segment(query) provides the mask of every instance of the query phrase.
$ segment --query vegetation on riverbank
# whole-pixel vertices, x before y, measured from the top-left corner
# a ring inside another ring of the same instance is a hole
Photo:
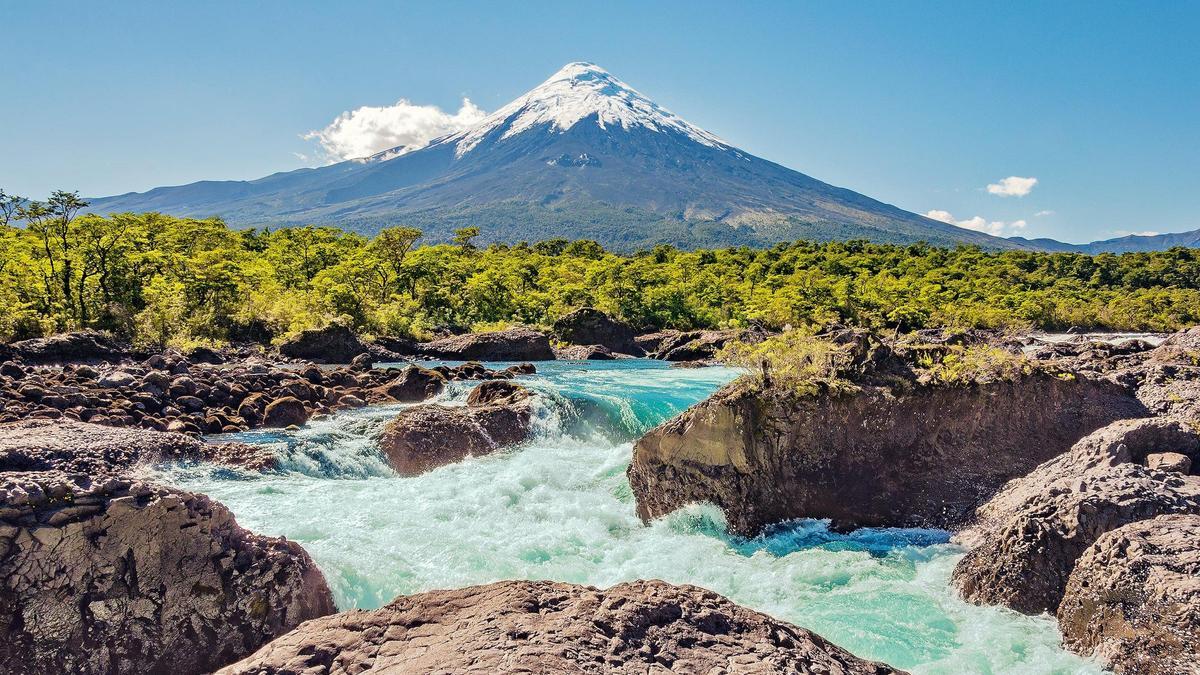
[[[464,227],[454,243],[418,247],[420,232],[414,228],[390,227],[373,239],[329,227],[235,231],[216,219],[180,219],[158,214],[78,215],[82,203],[71,193],[57,193],[45,204],[5,201],[0,236],[0,339],[18,339],[83,327],[106,329],[144,344],[264,340],[341,318],[366,333],[425,337],[439,325],[476,329],[510,323],[546,325],[573,308],[593,305],[642,329],[735,327],[758,323],[770,328],[819,326],[833,322],[890,330],[941,326],[1064,329],[1071,326],[1125,330],[1171,330],[1200,322],[1200,251],[1181,248],[1163,252],[1097,256],[871,244],[863,241],[782,244],[766,249],[737,248],[683,251],[665,245],[631,255],[613,254],[594,242],[557,240],[480,248],[472,243],[479,230]]]

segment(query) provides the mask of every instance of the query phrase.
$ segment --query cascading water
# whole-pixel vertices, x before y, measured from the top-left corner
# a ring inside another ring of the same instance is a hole
[[[697,504],[646,526],[637,519],[625,472],[636,436],[710,394],[737,374],[726,368],[676,369],[655,361],[549,362],[520,382],[540,394],[534,438],[523,446],[407,478],[392,474],[375,446],[379,431],[401,406],[383,406],[342,413],[293,432],[265,431],[239,434],[237,440],[271,444],[284,459],[282,471],[263,475],[192,465],[156,467],[161,479],[213,496],[231,508],[242,525],[265,534],[284,535],[303,544],[324,572],[340,607],[375,608],[402,594],[517,578],[549,579],[603,586],[638,577],[705,586],[742,604],[811,629],[858,654],[920,673],[1100,673],[1096,665],[1060,650],[1053,618],[1024,616],[1002,609],[971,606],[957,598],[948,581],[961,552],[942,531],[867,529],[839,536],[815,520],[783,524],[750,541],[727,534],[719,509]],[[454,383],[441,399],[448,404],[459,404],[474,383]]]

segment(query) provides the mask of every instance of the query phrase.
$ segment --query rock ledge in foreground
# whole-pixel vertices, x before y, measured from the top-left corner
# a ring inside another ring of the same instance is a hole
[[[716,593],[693,586],[676,586],[660,581],[635,581],[600,590],[591,587],[544,581],[506,581],[486,585],[400,597],[378,611],[351,611],[312,621],[267,645],[252,656],[219,672],[224,675],[359,672],[368,669],[393,672],[568,673],[638,673],[657,672],[702,673],[837,673],[843,675],[881,675],[900,672],[885,665],[862,660],[813,633],[737,605]]]

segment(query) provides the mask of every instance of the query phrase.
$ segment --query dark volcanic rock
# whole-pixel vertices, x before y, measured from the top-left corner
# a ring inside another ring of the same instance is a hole
[[[107,334],[94,331],[86,330],[17,342],[10,346],[13,356],[30,363],[40,363],[89,362],[118,359],[126,352],[126,348]]]
[[[377,387],[371,391],[369,400],[373,402],[419,402],[438,395],[444,390],[447,378],[439,372],[417,366],[408,366],[391,380]]]
[[[368,353],[369,349],[354,333],[349,327],[335,323],[324,328],[306,330],[282,343],[279,347],[279,352],[285,356],[309,360],[320,363],[334,363],[343,364],[351,362],[354,357]]]
[[[237,443],[209,444],[183,434],[160,432],[142,429],[124,429],[69,420],[29,420],[0,425],[0,471],[35,471],[58,470],[83,473],[94,476],[122,471],[142,462],[177,460],[207,461],[258,470],[273,469],[277,462],[274,454],[266,448]]]
[[[584,346],[602,346],[613,352],[637,356],[644,355],[643,351],[636,342],[633,328],[627,323],[614,319],[605,313],[597,309],[586,307],[568,313],[553,323],[553,331],[560,340],[571,345]]]
[[[0,662],[7,673],[168,673],[184,675],[206,673],[242,657],[304,621],[334,612],[332,597],[321,573],[296,543],[255,535],[239,527],[227,509],[204,496],[116,477],[96,479],[54,472],[0,474],[0,631]]]
[[[1200,513],[1200,478],[1146,468],[1143,463],[1152,455],[1170,450],[1200,458],[1200,437],[1177,422],[1160,418],[1118,421],[1080,440],[1069,452],[1048,461],[1025,476],[1011,482],[977,511],[978,522],[958,535],[960,541],[973,547],[954,569],[953,580],[967,600],[981,604],[1001,604],[1026,613],[1052,612],[1057,608],[1077,558],[1102,535],[1130,523],[1169,513]]]
[[[650,357],[663,360],[679,362],[709,360],[715,359],[719,351],[729,343],[739,341],[752,343],[760,341],[766,337],[765,333],[756,330],[743,329],[684,331],[670,330],[636,337],[636,343]]]
[[[1080,557],[1072,573],[1057,614],[1066,647],[1081,654],[1094,657],[1117,674],[1166,675],[1195,672],[1200,660],[1200,515],[1167,515],[1126,525],[1103,535]]]
[[[387,425],[381,438],[380,446],[394,470],[403,475],[415,475],[473,456],[485,455],[525,440],[530,433],[532,412],[530,392],[519,385],[506,381],[484,382],[470,393],[467,406],[421,405],[406,409]]]
[[[560,360],[612,360],[618,357],[609,349],[601,345],[577,345],[563,348],[556,350],[556,358]]]
[[[280,428],[295,425],[303,425],[308,421],[309,413],[304,403],[294,396],[287,396],[275,400],[266,406],[263,419],[263,426]]]
[[[346,612],[308,623],[265,647],[252,656],[219,672],[223,675],[274,675],[333,672],[544,673],[824,673],[846,675],[880,675],[899,672],[885,665],[860,659],[813,633],[740,606],[715,593],[695,586],[675,586],[658,580],[622,583],[605,590],[548,581],[504,581],[487,585],[401,597],[379,610]]]
[[[898,393],[883,387],[864,387],[855,393],[802,395],[784,387],[763,390],[737,381],[683,414],[653,430],[637,442],[628,475],[643,520],[664,515],[688,503],[709,501],[723,509],[734,532],[752,535],[769,523],[804,517],[833,519],[835,526],[924,526],[950,528],[966,523],[976,508],[1008,481],[1069,448],[1078,438],[1116,419],[1145,416],[1145,410],[1122,386],[1080,378],[1066,379],[1038,372],[1012,380],[962,386],[918,386]]]
[[[433,341],[422,346],[423,353],[433,358],[457,360],[517,361],[554,360],[555,357],[547,335],[535,330],[524,328],[514,328],[508,330],[452,336]]]

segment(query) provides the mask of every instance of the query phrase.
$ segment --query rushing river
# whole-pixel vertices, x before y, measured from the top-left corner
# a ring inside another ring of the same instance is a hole
[[[850,535],[834,535],[816,520],[790,523],[751,541],[728,536],[718,510],[696,505],[645,527],[638,519],[625,473],[635,436],[701,400],[736,374],[725,368],[675,369],[657,361],[549,362],[521,382],[542,394],[535,439],[521,447],[404,479],[391,472],[379,455],[374,438],[400,406],[372,407],[317,421],[294,433],[267,431],[238,434],[235,439],[274,446],[285,459],[285,471],[259,476],[205,466],[159,467],[166,481],[213,496],[231,508],[241,524],[257,532],[284,536],[302,543],[323,570],[340,608],[376,608],[398,595],[517,578],[548,579],[604,586],[635,578],[657,578],[711,588],[744,605],[809,628],[858,654],[920,673],[1099,673],[1097,666],[1060,650],[1054,619],[972,606],[960,601],[949,586],[950,573],[961,554],[944,532],[927,530],[861,530]],[[455,383],[442,398],[450,404],[461,401],[473,383]]]

